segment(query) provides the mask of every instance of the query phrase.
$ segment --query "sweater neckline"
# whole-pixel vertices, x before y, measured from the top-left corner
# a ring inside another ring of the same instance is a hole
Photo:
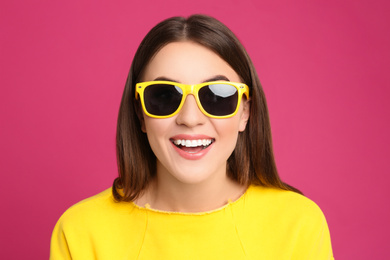
[[[224,205],[215,209],[207,211],[197,212],[187,212],[171,211],[167,211],[156,209],[151,208],[149,204],[150,203],[147,203],[143,206],[138,205],[132,201],[131,203],[133,207],[137,209],[148,213],[152,213],[162,215],[174,215],[193,216],[197,216],[214,214],[223,211],[231,206],[239,204],[242,201],[244,201],[249,191],[252,187],[252,185],[250,185],[246,190],[239,198],[234,201],[230,199],[228,199],[227,203]]]

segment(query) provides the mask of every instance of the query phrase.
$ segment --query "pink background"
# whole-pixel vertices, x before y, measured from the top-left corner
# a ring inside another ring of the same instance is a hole
[[[215,16],[231,28],[244,44],[253,60],[267,95],[271,119],[276,157],[280,174],[285,181],[299,188],[322,208],[328,220],[336,259],[390,259],[390,252],[387,248],[390,222],[389,163],[390,34],[389,1],[340,0],[322,1],[258,1],[253,0],[201,1],[166,0],[161,2],[149,1],[59,1],[48,0],[44,1],[0,1],[0,85],[0,131],[1,199],[0,259],[47,259],[49,255],[49,243],[52,230],[58,218],[69,206],[110,186],[117,174],[115,154],[115,137],[116,119],[122,91],[134,52],[147,31],[158,22],[170,16],[203,13]]]

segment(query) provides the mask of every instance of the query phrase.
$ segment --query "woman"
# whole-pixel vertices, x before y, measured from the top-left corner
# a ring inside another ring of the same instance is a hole
[[[79,203],[67,210],[57,223],[53,233],[51,247],[51,259],[333,259],[328,228],[322,212],[313,202],[301,195],[299,191],[281,181],[277,173],[272,150],[270,126],[265,97],[253,65],[248,55],[238,40],[228,28],[211,17],[195,15],[188,18],[177,17],[165,20],[153,28],[142,41],[134,57],[121,102],[117,128],[117,154],[119,174],[112,188]]]

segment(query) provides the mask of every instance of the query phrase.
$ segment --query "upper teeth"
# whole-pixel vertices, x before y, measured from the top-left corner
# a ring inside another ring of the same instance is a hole
[[[212,142],[212,140],[211,139],[207,139],[191,140],[177,139],[179,140],[175,140],[172,142],[176,145],[180,145],[188,147],[206,146],[211,144]]]

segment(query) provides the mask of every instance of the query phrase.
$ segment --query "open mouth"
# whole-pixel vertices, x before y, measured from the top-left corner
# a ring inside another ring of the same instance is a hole
[[[174,139],[176,140],[171,139],[171,141],[175,146],[184,151],[190,153],[197,153],[204,149],[205,149],[211,145],[215,140],[216,139],[204,139],[192,140],[178,139]]]

